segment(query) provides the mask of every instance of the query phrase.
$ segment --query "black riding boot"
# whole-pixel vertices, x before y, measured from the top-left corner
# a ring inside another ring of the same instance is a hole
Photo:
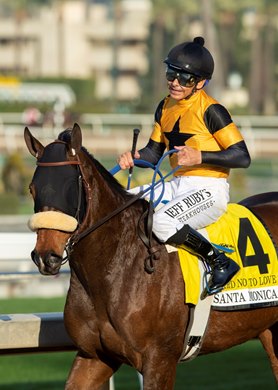
[[[224,253],[220,252],[204,237],[200,233],[193,229],[188,225],[184,225],[184,227],[167,240],[167,244],[175,244],[180,247],[182,247],[199,257],[210,266],[212,273],[207,285],[207,294],[211,295],[222,290],[222,289],[232,278],[239,270],[241,268],[233,260],[227,257]]]

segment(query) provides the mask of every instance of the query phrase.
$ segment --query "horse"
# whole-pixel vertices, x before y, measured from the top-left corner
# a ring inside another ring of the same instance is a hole
[[[63,131],[56,140],[44,147],[26,127],[24,134],[27,147],[37,161],[37,166],[29,189],[34,200],[35,212],[30,220],[31,228],[37,232],[36,244],[31,254],[32,259],[43,275],[56,275],[65,261],[64,253],[67,249],[70,269],[70,283],[64,310],[64,319],[67,332],[78,350],[65,385],[65,390],[88,389],[100,389],[119,368],[123,363],[132,366],[143,375],[144,390],[170,390],[174,388],[176,370],[184,345],[184,340],[190,317],[190,305],[185,303],[184,283],[176,251],[169,254],[164,245],[157,240],[155,236],[150,237],[152,251],[138,233],[138,226],[146,230],[146,218],[142,218],[148,209],[148,201],[128,193],[119,182],[82,146],[82,131],[77,123],[72,129]],[[260,340],[268,355],[274,376],[278,383],[278,306],[267,307],[227,312],[212,310],[199,355],[207,354],[221,351],[256,338]],[[246,198],[242,203],[253,211],[265,224],[274,241],[278,239],[278,191]]]

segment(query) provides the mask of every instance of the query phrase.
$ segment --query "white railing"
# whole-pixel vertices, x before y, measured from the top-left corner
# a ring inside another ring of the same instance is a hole
[[[68,264],[63,265],[62,269],[58,276],[43,277],[39,272],[32,260],[30,255],[35,246],[36,237],[36,233],[20,232],[1,232],[0,235],[0,298],[9,298],[19,296],[38,296],[42,297],[57,296],[62,296],[66,294],[69,284],[69,268]],[[0,223],[7,219],[0,217]],[[16,219],[16,216],[10,218]]]
[[[83,114],[80,118],[79,122],[82,128],[84,135],[84,145],[95,154],[115,156],[125,150],[129,150],[132,140],[132,130],[135,128],[141,128],[138,146],[143,147],[147,141],[150,134],[153,123],[153,114]],[[242,131],[251,153],[252,157],[277,157],[278,143],[278,117],[274,116],[233,116],[234,121]],[[23,133],[25,125],[22,118],[22,114],[18,113],[0,113],[0,152],[7,152],[18,150],[27,154],[27,150],[24,142]],[[40,125],[31,127],[33,134],[46,143],[52,141],[62,129],[57,129],[50,127]]]
[[[0,315],[0,355],[22,354],[69,351],[74,351],[76,349],[66,331],[63,319],[63,313],[59,312],[55,313],[17,314]],[[113,377],[101,387],[101,390],[115,390]]]
[[[1,248],[0,257],[0,294],[1,298],[9,296],[56,296],[65,295],[69,284],[69,270],[68,266],[63,266],[62,275],[58,277],[46,277],[39,274],[37,268],[32,262],[30,258],[30,252],[34,247],[36,236],[34,233],[21,232],[5,232],[0,234],[0,244]],[[68,351],[72,351],[76,350],[64,327],[63,313],[59,312],[49,313],[9,314],[0,314],[0,355],[52,352]],[[6,218],[1,216],[1,222],[11,223],[16,224],[16,219],[20,224],[26,221],[26,217],[10,216]],[[115,390],[114,378],[112,376],[101,388],[101,390]],[[142,384],[142,377],[138,373],[138,379],[140,383],[140,389],[143,389]]]

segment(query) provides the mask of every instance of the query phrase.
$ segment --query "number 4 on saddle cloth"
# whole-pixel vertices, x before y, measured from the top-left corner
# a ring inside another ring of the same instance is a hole
[[[214,245],[227,248],[227,255],[239,264],[240,270],[224,288],[221,292],[213,296],[212,308],[218,310],[235,310],[267,306],[278,305],[278,267],[277,252],[271,238],[263,225],[246,207],[236,204],[229,204],[227,211],[218,221],[199,231],[208,238]],[[185,283],[185,289],[186,303],[197,304],[201,292],[204,286],[201,286],[202,277],[200,263],[196,257],[184,250],[178,249],[181,267]]]
[[[218,221],[199,231],[204,236],[219,249],[225,248],[229,257],[239,264],[240,269],[230,282],[218,293],[213,296],[212,309],[227,311],[278,305],[278,270],[277,249],[263,224],[248,208],[238,204],[229,204],[226,212],[220,217]],[[190,303],[196,306],[200,301],[201,292],[204,288],[205,273],[201,263],[196,256],[181,248],[176,248],[166,245],[169,251],[178,251],[182,273],[185,281],[185,296],[186,303]],[[170,150],[163,155],[156,166],[141,160],[134,160],[135,165],[151,167],[154,171],[152,186],[141,192],[148,191],[161,182],[163,186],[166,178],[174,173],[179,167],[175,168],[164,177],[160,171],[160,166],[163,160],[170,154],[177,152],[177,150]],[[154,209],[159,205],[164,191],[164,186],[163,191],[153,205]],[[114,174],[120,170],[119,164],[109,172]],[[149,199],[153,201],[153,194],[151,190]],[[156,175],[160,175],[160,179],[156,182]]]

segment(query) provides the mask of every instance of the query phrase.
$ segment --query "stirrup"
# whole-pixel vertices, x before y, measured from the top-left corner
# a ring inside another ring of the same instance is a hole
[[[208,296],[213,295],[217,293],[221,292],[224,287],[224,286],[212,289],[209,286],[209,276],[212,277],[212,270],[206,269],[204,272],[203,279],[204,289],[201,294],[200,297],[201,300],[205,299]]]

